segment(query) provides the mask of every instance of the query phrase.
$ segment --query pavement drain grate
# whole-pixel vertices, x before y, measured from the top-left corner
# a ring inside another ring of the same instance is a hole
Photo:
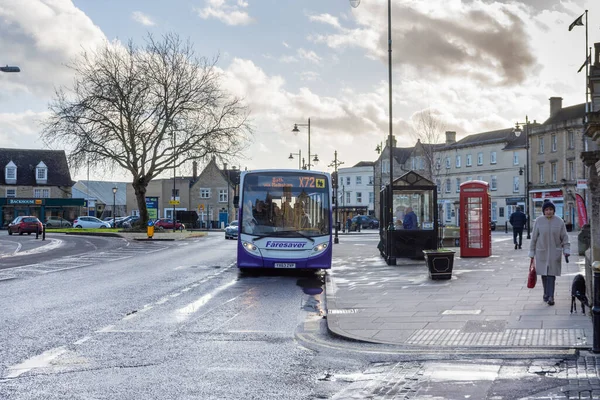
[[[359,309],[328,309],[327,312],[329,314],[354,314],[359,312]]]
[[[568,347],[585,345],[587,341],[584,330],[580,329],[510,329],[499,331],[479,331],[467,332],[457,329],[441,329],[439,330],[421,330],[416,332],[407,339],[405,344],[428,346],[471,346],[492,347],[496,346],[507,347],[517,347],[521,346],[526,347],[532,346],[555,347]]]

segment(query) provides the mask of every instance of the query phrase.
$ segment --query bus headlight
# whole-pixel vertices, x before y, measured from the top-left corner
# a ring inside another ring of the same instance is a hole
[[[313,253],[319,253],[323,251],[328,247],[328,243],[323,243],[319,244],[313,248]]]
[[[241,243],[247,252],[258,254],[259,252],[257,246],[249,242],[245,242],[245,241]]]

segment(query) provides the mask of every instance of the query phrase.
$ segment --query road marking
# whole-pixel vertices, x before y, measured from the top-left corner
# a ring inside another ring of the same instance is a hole
[[[9,374],[8,374],[3,378],[10,379],[15,378],[35,368],[44,368],[50,365],[51,361],[62,354],[68,350],[63,346],[57,348],[51,349],[37,356],[35,356],[17,365],[12,366],[8,367]]]

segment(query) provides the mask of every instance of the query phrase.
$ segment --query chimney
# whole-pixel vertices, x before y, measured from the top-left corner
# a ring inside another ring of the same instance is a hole
[[[391,147],[395,148],[397,143],[395,136],[396,135],[392,135],[392,139],[393,145]],[[386,140],[386,145],[389,145],[389,134]]]
[[[193,180],[195,181],[197,178],[197,161],[193,161]]]
[[[550,100],[550,117],[551,117],[556,114],[556,113],[562,109],[562,97],[552,97],[548,100]]]
[[[446,137],[446,141],[445,144],[451,144],[456,142],[456,132],[454,131],[446,131],[445,133]]]

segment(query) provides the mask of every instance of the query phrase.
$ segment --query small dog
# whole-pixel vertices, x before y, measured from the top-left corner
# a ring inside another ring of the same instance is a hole
[[[585,304],[591,309],[588,299],[586,295],[586,285],[584,275],[578,274],[573,278],[571,290],[571,308],[570,312],[573,313],[573,312],[577,313],[576,306],[576,298],[581,302],[582,314],[586,315],[585,314]]]

